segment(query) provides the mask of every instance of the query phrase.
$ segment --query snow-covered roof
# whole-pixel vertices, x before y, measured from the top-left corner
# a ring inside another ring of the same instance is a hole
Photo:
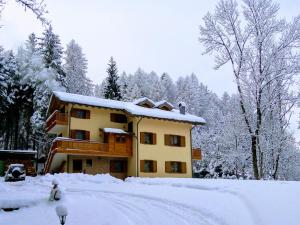
[[[25,165],[23,164],[10,164],[11,167],[23,167]]]
[[[4,149],[0,150],[0,153],[4,153],[15,154],[35,154],[38,152],[34,150],[2,150]]]
[[[156,102],[155,105],[156,108],[160,108],[164,106],[170,109],[171,111],[174,107],[172,104],[165,100],[161,100],[163,101]]]
[[[116,128],[103,128],[103,131],[106,133],[113,133],[122,134],[126,134],[128,133],[124,131],[124,130]]]
[[[143,98],[140,98],[132,102],[133,104],[141,106],[144,104],[149,104],[151,108],[152,107],[156,106],[155,105],[155,102],[150,99],[146,97],[141,97]]]
[[[188,114],[182,114],[177,110],[174,109],[170,111],[163,110],[156,108],[147,108],[136,105],[134,102],[124,102],[115,100],[105,99],[89,96],[75,94],[63,92],[56,92],[58,91],[52,93],[57,99],[63,102],[71,103],[75,104],[91,106],[103,108],[115,109],[124,111],[124,112],[134,116],[148,117],[153,118],[169,120],[176,121],[185,122],[195,124],[204,124],[206,123],[204,119],[200,117],[194,115]]]

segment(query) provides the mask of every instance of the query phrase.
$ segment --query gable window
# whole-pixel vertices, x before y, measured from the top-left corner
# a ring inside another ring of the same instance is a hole
[[[122,173],[127,172],[127,163],[126,161],[118,160],[110,160],[110,172],[115,173]]]
[[[88,110],[80,109],[76,108],[72,108],[71,113],[71,117],[73,117],[83,119],[90,119],[90,111]]]
[[[140,163],[140,170],[141,172],[152,173],[157,172],[157,162],[154,160],[141,160]]]
[[[92,159],[86,159],[86,166],[88,167],[92,167],[93,166],[93,162]]]
[[[110,116],[110,118],[111,122],[122,123],[127,123],[127,119],[126,115],[122,114],[115,113],[111,113]]]
[[[165,161],[165,172],[170,173],[186,173],[186,162],[171,161],[167,161],[166,163]]]
[[[70,135],[72,139],[85,140],[89,140],[90,138],[90,133],[89,131],[81,130],[71,130],[71,135]]]
[[[116,138],[116,142],[119,143],[126,143],[126,136],[117,135]]]
[[[165,145],[170,146],[185,147],[185,138],[184,136],[174,135],[165,135]]]
[[[145,132],[141,132],[140,135],[140,143],[145,144],[156,144],[156,135],[155,133]]]

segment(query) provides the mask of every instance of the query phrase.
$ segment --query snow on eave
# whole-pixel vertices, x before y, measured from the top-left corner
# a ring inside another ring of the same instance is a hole
[[[94,107],[104,108],[123,111],[123,112],[133,116],[144,117],[155,119],[159,119],[172,121],[179,122],[188,123],[196,125],[203,125],[207,122],[203,118],[189,114],[182,114],[177,110],[174,109],[170,111],[162,110],[158,108],[148,108],[137,105],[131,102],[124,102],[115,100],[105,99],[89,96],[85,96],[81,95],[55,91],[53,94],[58,100],[67,103],[82,105]]]
[[[37,151],[33,150],[9,150],[1,149],[0,152],[1,153],[17,154],[37,154]]]
[[[103,131],[106,133],[111,133],[122,134],[126,134],[128,133],[124,131],[124,130],[116,128],[103,128]]]

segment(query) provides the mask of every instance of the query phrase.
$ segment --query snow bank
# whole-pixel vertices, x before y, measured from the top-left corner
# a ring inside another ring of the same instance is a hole
[[[62,204],[66,206],[69,213],[66,224],[80,225],[87,224],[105,225],[110,224],[122,224],[127,225],[132,224],[147,225],[151,224],[178,225],[186,224],[193,225],[221,224],[228,225],[263,225],[267,224],[274,225],[280,225],[284,224],[299,225],[299,210],[300,182],[227,180],[174,178],[128,178],[124,181],[114,178],[107,174],[103,175],[69,174],[58,174],[35,177],[29,177],[23,182],[8,183],[0,179],[0,202],[3,206],[11,208],[23,206],[28,206],[12,212],[0,211],[0,224],[7,224],[22,225],[26,224],[35,225],[45,224],[54,225],[58,224],[58,219],[55,213],[55,206]],[[65,198],[58,202],[48,202],[52,179],[58,180],[60,186],[65,193]]]
[[[91,175],[80,173],[74,173],[70,174],[66,173],[60,173],[58,174],[53,174],[55,175],[48,174],[47,175],[38,177],[40,178],[42,182],[47,182],[51,183],[53,179],[56,179],[59,183],[60,184],[79,183],[83,184],[86,183],[102,184],[103,183],[122,183],[123,181],[112,176],[108,174],[103,174]]]

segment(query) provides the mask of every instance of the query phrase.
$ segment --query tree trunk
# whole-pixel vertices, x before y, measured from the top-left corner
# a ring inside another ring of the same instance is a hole
[[[276,180],[278,175],[278,171],[279,163],[280,156],[279,153],[276,157],[275,164],[275,169],[273,175],[273,179]]]
[[[257,160],[257,140],[255,135],[251,135],[251,145],[252,157],[253,173],[256,180],[259,180],[260,179],[259,174]]]

